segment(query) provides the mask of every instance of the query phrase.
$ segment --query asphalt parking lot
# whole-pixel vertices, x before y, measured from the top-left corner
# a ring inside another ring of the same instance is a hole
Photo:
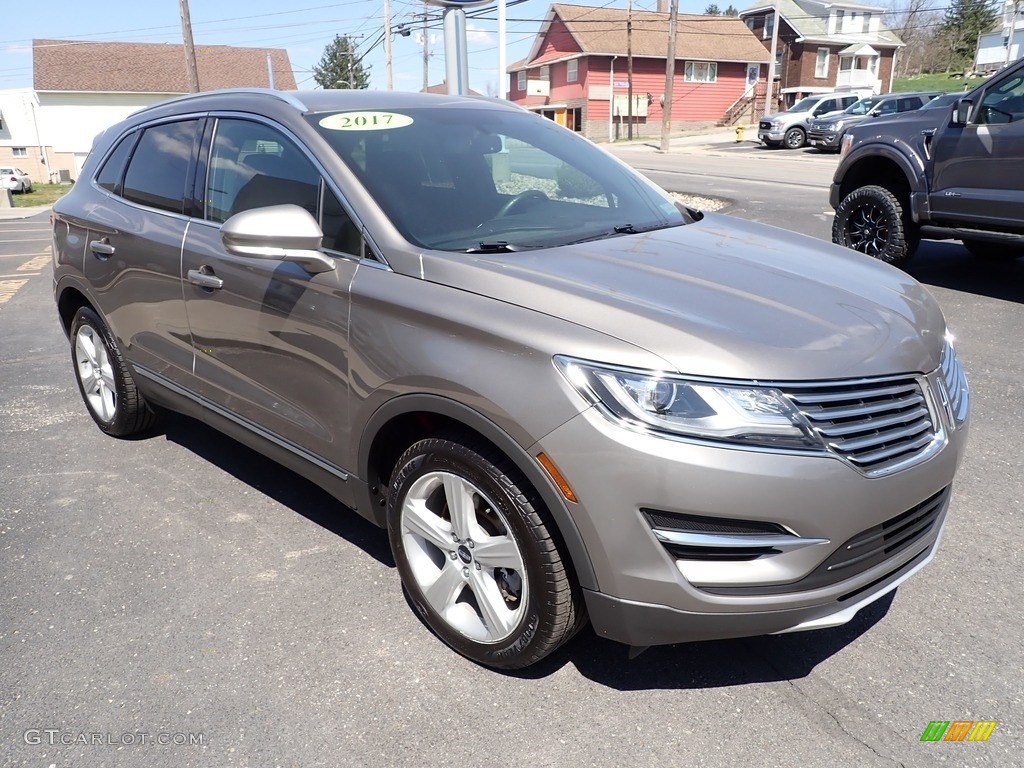
[[[402,596],[385,535],[305,481],[191,419],[173,418],[147,440],[118,441],[102,436],[86,414],[73,379],[68,348],[53,309],[44,215],[0,223],[0,633],[0,763],[12,766],[389,766],[393,765],[666,766],[1012,766],[1024,764],[1024,646],[1020,643],[1024,536],[1022,463],[1024,423],[1024,261],[986,263],[971,259],[958,244],[926,243],[909,270],[934,292],[958,338],[974,397],[972,436],[936,561],[887,600],[869,607],[845,627],[808,633],[653,648],[630,661],[626,648],[600,639],[587,629],[539,667],[514,675],[484,670],[448,651],[415,617]],[[919,738],[931,721],[997,721],[984,743],[924,743]],[[827,163],[832,156],[725,145],[710,149],[726,164],[765,152]],[[810,233],[828,230],[817,217],[800,226]],[[804,222],[809,212],[792,204],[791,219]],[[712,175],[707,188],[684,191],[714,194]],[[733,210],[757,217],[749,203]]]

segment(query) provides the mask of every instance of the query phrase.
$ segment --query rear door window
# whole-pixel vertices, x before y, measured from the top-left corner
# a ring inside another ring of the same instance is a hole
[[[145,129],[131,158],[124,180],[123,197],[131,201],[151,207],[176,213],[183,213],[185,188],[198,130],[198,120],[192,120],[160,124]]]

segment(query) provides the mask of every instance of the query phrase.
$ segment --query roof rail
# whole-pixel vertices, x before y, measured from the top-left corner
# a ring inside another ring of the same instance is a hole
[[[168,99],[155,104],[149,105],[138,110],[133,114],[138,114],[167,105],[208,95],[229,94],[238,94],[261,95],[272,97],[284,102],[302,112],[308,111],[308,107],[292,93],[266,88],[226,88],[186,94]]]

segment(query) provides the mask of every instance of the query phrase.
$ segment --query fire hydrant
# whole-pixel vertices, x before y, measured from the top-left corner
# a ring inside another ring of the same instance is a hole
[[[744,127],[742,124],[736,126],[735,130],[736,136],[736,142],[739,143],[743,141],[744,131]]]

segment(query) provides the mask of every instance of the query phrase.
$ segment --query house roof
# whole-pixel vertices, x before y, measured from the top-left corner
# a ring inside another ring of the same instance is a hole
[[[881,23],[878,33],[828,34],[828,20],[831,9],[853,10],[858,12],[885,13],[886,9],[880,6],[868,5],[856,3],[825,3],[812,0],[773,0],[769,2],[760,2],[740,12],[741,18],[758,13],[770,11],[776,6],[783,20],[803,39],[818,41],[826,41],[841,44],[867,43],[889,47],[904,45],[899,37]]]
[[[35,89],[39,91],[185,93],[189,92],[184,45],[122,42],[92,42],[40,39],[33,41],[33,76]],[[271,59],[275,89],[294,91],[297,87],[286,49],[277,49],[203,45],[195,47],[200,90],[242,87],[269,87],[267,56]]]
[[[421,89],[421,93],[448,95],[447,85],[447,81],[443,80],[441,83],[430,85],[425,90]],[[465,95],[474,96],[481,96],[484,95],[471,88],[470,87]]]
[[[552,4],[529,56],[517,66],[533,65],[574,55],[627,55],[627,10],[560,4]],[[682,15],[678,17],[676,47],[678,58],[718,61],[766,62],[769,58],[767,50],[739,18],[727,16]],[[669,14],[634,10],[632,14],[632,53],[634,57],[666,58]],[[580,51],[552,51],[540,57],[544,38],[557,17],[561,19]]]

